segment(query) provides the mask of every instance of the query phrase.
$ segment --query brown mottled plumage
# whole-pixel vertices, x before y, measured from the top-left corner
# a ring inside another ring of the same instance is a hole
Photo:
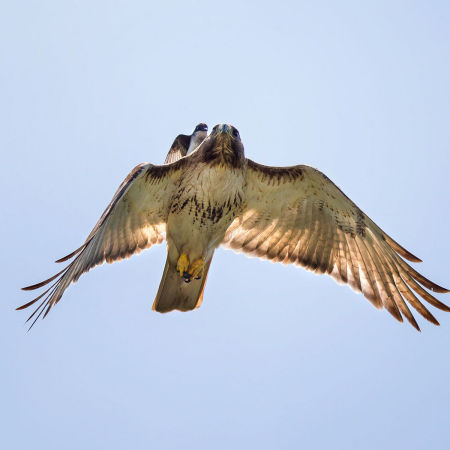
[[[59,301],[65,289],[83,273],[96,265],[125,258],[165,239],[168,245],[168,254],[162,279],[153,307],[156,311],[165,312],[177,309],[185,312],[201,305],[207,275],[215,249],[220,245],[248,254],[277,262],[298,264],[317,273],[327,273],[339,282],[346,283],[364,295],[378,308],[385,308],[400,322],[405,317],[419,331],[418,325],[407,303],[428,320],[437,325],[437,321],[417,296],[443,311],[450,311],[448,307],[426,291],[422,286],[439,293],[449,292],[421,275],[404,261],[402,257],[413,262],[421,262],[386,234],[322,173],[309,166],[297,166],[280,168],[261,165],[245,158],[239,134],[233,126],[218,125],[196,150],[173,163],[161,166],[142,164],[136,167],[124,181],[84,244],[58,262],[74,258],[68,266],[52,278],[24,289],[37,289],[57,279],[42,295],[18,309],[23,309],[45,297],[29,319],[44,316]]]

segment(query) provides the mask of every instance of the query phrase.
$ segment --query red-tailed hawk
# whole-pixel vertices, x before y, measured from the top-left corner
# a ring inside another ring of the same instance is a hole
[[[317,273],[327,273],[339,282],[347,283],[366,297],[378,308],[384,307],[400,322],[404,317],[419,331],[418,325],[409,308],[408,303],[424,317],[438,326],[437,320],[420,301],[418,296],[441,310],[450,311],[448,307],[423,288],[440,293],[450,292],[425,278],[403,260],[421,261],[394,241],[365,214],[326,176],[314,168],[302,165],[282,168],[264,166],[245,158],[243,146],[238,131],[231,125],[217,125],[193,152],[169,164],[158,166],[147,163],[138,165],[122,183],[102,216],[82,246],[57,262],[72,260],[62,271],[47,280],[23,289],[35,290],[53,282],[48,289],[35,299],[19,308],[23,309],[42,300],[29,319],[44,317],[61,298],[66,288],[94,266],[128,257],[166,239],[168,253],[163,275],[153,306],[154,311],[165,312],[174,310],[187,311],[200,306],[207,275],[215,249],[220,245],[251,255],[278,262],[298,264]]]

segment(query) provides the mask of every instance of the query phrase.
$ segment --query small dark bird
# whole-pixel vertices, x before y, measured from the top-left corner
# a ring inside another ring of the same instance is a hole
[[[17,309],[24,309],[43,299],[28,320],[44,317],[61,298],[66,288],[94,266],[128,257],[167,239],[167,259],[153,309],[159,312],[188,311],[199,307],[202,301],[205,283],[214,252],[219,245],[272,261],[300,265],[319,274],[325,273],[360,292],[378,308],[385,308],[400,322],[404,317],[419,331],[418,325],[407,303],[433,324],[440,324],[417,297],[444,311],[450,311],[448,307],[423,288],[440,293],[450,292],[420,274],[401,258],[417,263],[421,261],[395,241],[379,227],[324,174],[309,166],[275,167],[264,166],[246,158],[238,130],[230,125],[221,124],[214,127],[211,134],[191,153],[170,164],[158,166],[147,163],[138,165],[121,184],[111,202],[82,246],[57,262],[72,260],[62,271],[47,280],[23,289],[32,291],[55,281],[43,294]],[[197,132],[206,134],[206,126],[201,123]],[[189,150],[192,139],[183,148]]]
[[[191,135],[185,135],[181,134],[176,137],[167,155],[164,163],[167,164],[172,163],[189,154],[203,142],[207,135],[208,128],[206,124],[200,122],[196,127]]]

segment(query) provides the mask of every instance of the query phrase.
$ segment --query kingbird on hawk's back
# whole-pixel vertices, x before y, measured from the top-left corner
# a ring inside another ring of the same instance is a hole
[[[164,163],[166,164],[174,162],[190,153],[199,146],[202,141],[206,138],[208,129],[207,125],[203,123],[199,123],[196,127],[191,135],[185,135],[181,134],[176,137],[167,155]]]
[[[215,126],[208,137],[200,136],[200,145],[188,155],[186,141],[176,161],[165,165],[139,164],[119,187],[111,202],[82,246],[57,262],[72,260],[62,271],[47,280],[23,289],[33,290],[54,282],[41,295],[17,309],[22,309],[42,300],[28,320],[44,317],[61,298],[66,288],[91,268],[104,262],[110,263],[130,256],[163,241],[167,240],[167,258],[161,282],[152,308],[159,312],[193,310],[201,305],[204,287],[214,251],[221,245],[240,252],[277,262],[298,264],[317,273],[325,273],[359,291],[378,308],[385,308],[400,322],[404,317],[419,331],[419,327],[410,310],[410,306],[435,325],[439,324],[419,298],[444,311],[450,311],[448,307],[423,288],[442,294],[449,291],[424,277],[403,260],[421,261],[395,241],[379,227],[332,182],[322,173],[310,166],[274,167],[264,166],[246,158],[239,133],[234,126],[222,124]]]

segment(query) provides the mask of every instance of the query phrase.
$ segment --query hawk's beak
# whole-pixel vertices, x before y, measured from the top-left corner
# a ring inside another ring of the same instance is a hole
[[[220,134],[225,134],[223,133],[229,134],[231,130],[229,126],[225,124],[224,124],[220,126],[219,131]]]

